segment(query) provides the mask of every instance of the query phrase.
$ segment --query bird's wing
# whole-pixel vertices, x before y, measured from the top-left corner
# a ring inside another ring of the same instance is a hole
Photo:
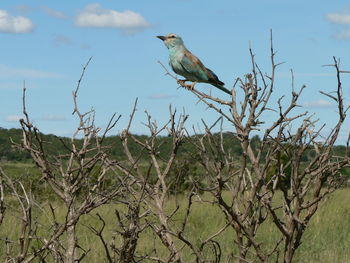
[[[190,52],[187,50],[185,50],[184,54],[180,62],[181,65],[186,72],[191,75],[199,81],[208,81],[210,77],[207,70],[201,61],[195,56]]]
[[[224,83],[220,81],[215,73],[209,69],[205,67],[201,61],[189,51],[187,50],[186,50],[183,57],[181,61],[181,66],[182,66],[184,70],[186,70],[188,74],[190,74],[196,78],[196,80],[206,82],[213,83],[221,85],[224,85]]]
[[[209,83],[213,85],[231,96],[231,92],[223,86],[224,84],[223,82],[219,80],[216,74],[212,71],[204,66],[202,62],[195,56],[190,52],[186,49],[185,51],[182,58],[180,62],[181,67],[184,72],[178,73],[181,75],[185,76],[189,80]],[[185,73],[186,74],[181,74],[181,73]]]
[[[211,70],[207,68],[206,69],[208,72],[210,76],[209,81],[210,81],[217,84],[222,85],[226,84],[224,83],[223,82],[219,80],[218,76]]]

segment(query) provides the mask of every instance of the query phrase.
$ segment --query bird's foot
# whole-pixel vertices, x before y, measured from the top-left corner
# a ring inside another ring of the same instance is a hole
[[[184,87],[188,86],[185,84],[186,80],[178,80],[177,83],[183,87]]]
[[[186,80],[178,80],[177,83],[181,86],[190,90],[193,90],[195,86],[197,83],[198,82],[193,82],[192,84],[188,84],[184,83],[188,80],[184,79]]]
[[[193,90],[195,86],[197,83],[196,81],[191,84],[187,85],[187,88],[191,90]]]

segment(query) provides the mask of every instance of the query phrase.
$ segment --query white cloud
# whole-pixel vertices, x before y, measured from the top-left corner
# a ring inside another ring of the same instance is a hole
[[[350,29],[346,30],[343,30],[335,34],[334,37],[337,39],[341,39],[339,40],[345,39],[349,39],[350,37]]]
[[[75,17],[75,24],[80,27],[110,28],[116,28],[124,31],[128,33],[134,33],[142,30],[146,28],[151,26],[149,22],[147,22],[143,16],[138,13],[128,10],[121,12],[116,11],[111,9],[106,9],[102,8],[98,3],[88,5]]]
[[[318,100],[306,102],[303,103],[303,106],[309,108],[328,108],[332,107],[332,104],[328,101],[321,99]]]
[[[63,116],[59,115],[47,115],[43,117],[42,120],[47,121],[64,121],[67,119]]]
[[[33,9],[33,8],[27,5],[23,4],[19,5],[18,4],[15,8],[16,11],[23,13],[27,13],[32,11]]]
[[[346,6],[342,11],[331,13],[326,14],[325,19],[331,23],[336,24],[337,24],[338,32],[334,33],[333,37],[339,40],[348,39],[350,39],[350,31],[349,27],[350,23],[350,6]]]
[[[63,12],[59,11],[44,5],[40,6],[31,6],[23,4],[15,7],[15,10],[18,12],[23,13],[27,13],[39,11],[43,12],[49,16],[52,17],[62,19],[66,19],[67,17]]]
[[[0,32],[7,33],[28,33],[33,31],[34,30],[34,26],[30,19],[27,18],[22,16],[11,16],[7,11],[3,10],[0,9]]]
[[[77,46],[81,49],[90,49],[91,47],[92,46],[86,43],[79,43],[81,44],[76,43],[69,37],[62,35],[56,35],[53,39],[53,44],[55,47],[72,46]]]
[[[40,9],[49,16],[61,19],[63,19],[67,18],[65,14],[64,13],[51,8],[46,6],[40,6]]]
[[[326,15],[326,19],[330,22],[336,24],[350,24],[350,13],[330,13]]]
[[[69,46],[73,44],[73,42],[69,37],[62,35],[58,35],[54,37],[53,42],[54,40],[54,45],[57,46]]]
[[[59,78],[63,77],[62,75],[55,73],[42,71],[33,69],[23,68],[16,68],[2,64],[0,64],[0,79],[20,78],[25,79],[40,79],[55,78]]]
[[[22,118],[24,117],[17,115],[10,115],[8,116],[4,119],[6,122],[17,122]]]

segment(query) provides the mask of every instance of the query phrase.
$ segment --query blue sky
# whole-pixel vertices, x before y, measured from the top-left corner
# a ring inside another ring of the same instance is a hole
[[[200,124],[202,118],[209,122],[216,119],[217,115],[200,103],[187,91],[180,89],[173,79],[164,75],[164,71],[157,61],[167,64],[168,54],[164,44],[154,36],[171,32],[182,36],[187,47],[196,55],[226,83],[226,87],[231,88],[235,78],[241,77],[251,69],[248,48],[250,43],[256,55],[256,59],[264,72],[269,72],[269,30],[273,29],[276,60],[286,62],[278,68],[277,83],[274,101],[281,96],[290,94],[290,68],[295,72],[295,84],[297,88],[304,84],[308,86],[300,102],[310,112],[315,112],[321,119],[320,123],[326,123],[329,127],[335,121],[336,111],[335,105],[317,91],[322,90],[328,92],[336,89],[334,69],[321,66],[332,62],[332,56],[340,57],[343,70],[350,70],[350,1],[311,0],[307,1],[266,0],[238,1],[225,0],[215,1],[206,0],[92,1],[42,1],[14,1],[2,1],[0,8],[0,95],[1,100],[0,127],[8,128],[19,127],[18,119],[21,115],[21,98],[23,82],[26,82],[28,111],[34,122],[43,132],[69,136],[76,126],[76,118],[71,115],[73,106],[71,93],[75,88],[82,66],[92,56],[92,60],[82,84],[78,100],[82,110],[89,110],[92,106],[96,111],[96,124],[103,127],[114,112],[122,115],[122,119],[112,134],[116,134],[125,127],[135,99],[139,99],[138,109],[133,128],[135,133],[147,133],[142,122],[146,120],[144,113],[146,109],[159,124],[167,121],[169,105],[190,115],[188,126]],[[350,100],[349,77],[344,75],[344,95],[347,104]],[[224,97],[210,86],[199,84],[198,88]],[[350,126],[348,119],[339,141],[344,141]]]

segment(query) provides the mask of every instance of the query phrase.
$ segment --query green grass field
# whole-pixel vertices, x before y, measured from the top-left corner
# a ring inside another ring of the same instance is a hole
[[[343,188],[326,197],[319,207],[303,237],[302,244],[297,251],[293,262],[342,263],[350,262],[350,188]],[[96,216],[97,212],[102,215],[106,222],[106,227],[104,231],[104,236],[107,241],[111,241],[112,235],[116,236],[116,242],[120,243],[120,236],[114,234],[117,228],[115,209],[124,209],[117,205],[109,204],[101,207],[81,217],[77,228],[79,245],[85,249],[90,251],[83,262],[106,262],[103,247],[97,236],[92,233],[88,226],[98,227],[100,223]],[[39,179],[40,175],[34,165],[29,163],[2,163],[3,169],[14,178],[19,178],[28,186],[33,187],[42,194],[37,198],[44,210],[34,209],[34,216],[40,223],[38,232],[39,236],[47,236],[46,232],[50,226],[50,217],[48,212],[48,202],[53,203],[57,210],[57,216],[62,223],[65,214],[65,210],[62,204],[56,201],[49,188],[39,184],[31,184],[33,178]],[[225,218],[220,210],[216,206],[195,202],[192,208],[187,227],[185,232],[187,237],[197,245],[225,224]],[[13,206],[6,211],[6,217],[0,228],[0,262],[4,262],[5,248],[5,239],[18,240],[18,236],[20,224],[19,215],[15,213],[17,203],[10,198],[7,203]],[[149,229],[141,233],[137,248],[138,254],[151,253],[155,246],[160,255],[167,256],[167,251],[161,244],[158,238]],[[221,244],[222,252],[222,262],[227,262],[231,254],[237,254],[237,249],[234,242],[235,236],[232,230],[229,228],[215,239]],[[258,239],[262,242],[265,249],[271,249],[280,236],[274,225],[268,220],[261,227],[258,233]],[[186,199],[180,196],[177,200],[180,206],[180,211],[174,216],[174,224],[180,223],[183,216],[183,209],[186,205]],[[184,249],[184,261],[193,262],[191,254],[189,250]],[[175,206],[175,197],[170,197],[168,204],[169,211]],[[16,244],[14,244],[12,252],[16,252]],[[210,255],[210,249],[206,252]]]
[[[349,201],[350,189],[341,189],[326,198],[312,220],[310,227],[306,230],[301,247],[298,250],[294,262],[312,262],[333,263],[337,262],[341,263],[350,262],[350,203]],[[96,236],[91,232],[87,226],[97,226],[99,223],[95,215],[97,211],[103,216],[107,224],[104,233],[107,241],[111,238],[116,228],[116,219],[114,211],[119,206],[113,205],[106,205],[94,211],[88,215],[84,215],[81,219],[78,226],[78,236],[79,244],[85,249],[91,249],[84,262],[106,262],[102,259],[105,257],[102,245]],[[196,203],[193,207],[188,226],[186,230],[187,236],[198,245],[198,241],[204,239],[225,223],[224,217],[217,208],[207,204]],[[12,239],[19,233],[18,220],[14,214],[9,214],[0,229],[1,242],[0,251],[0,255],[4,255],[4,244],[3,239],[6,237]],[[160,254],[167,252],[160,245],[159,241],[149,230],[141,234],[137,249],[138,252],[142,254],[149,252],[156,246]],[[223,256],[222,262],[226,262],[230,254],[236,251],[235,245],[233,241],[234,237],[233,231],[229,229],[216,239],[221,243]],[[275,239],[276,241],[279,235],[272,223],[266,222],[260,230],[259,235],[259,241],[264,242],[266,248],[271,248]],[[48,225],[48,216],[44,213],[36,209],[36,216],[41,224]],[[64,217],[64,211],[63,207],[58,207],[58,217]],[[191,256],[188,252],[184,259],[191,263]],[[185,198],[179,198],[180,204],[185,206]],[[168,200],[171,207],[174,203],[173,200]],[[45,235],[42,229],[40,234]],[[4,259],[0,257],[2,263]]]

